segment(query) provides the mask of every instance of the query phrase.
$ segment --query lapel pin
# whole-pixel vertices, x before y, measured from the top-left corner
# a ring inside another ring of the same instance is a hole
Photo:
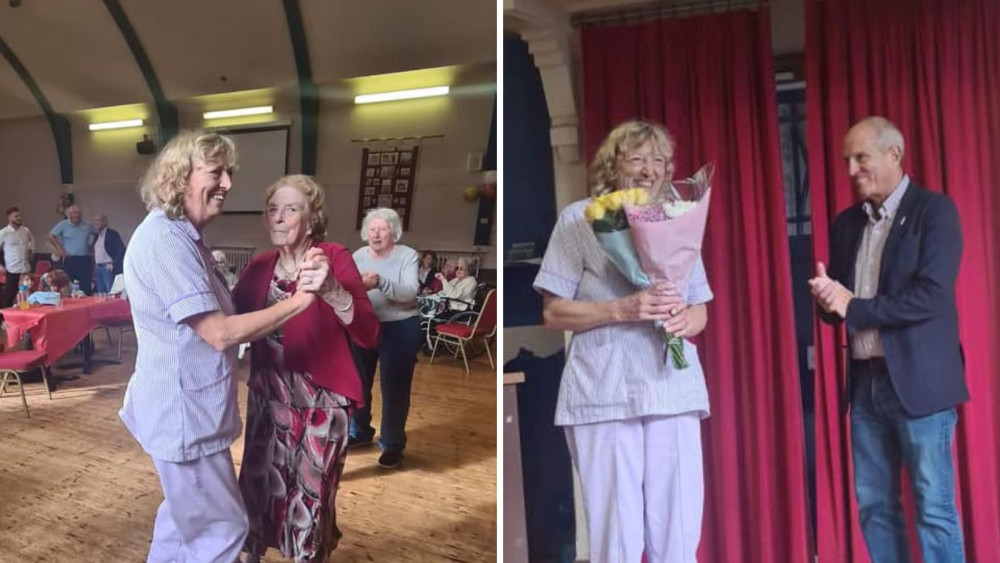
[[[904,216],[901,218],[900,225],[901,226],[905,223],[906,219],[906,216]]]

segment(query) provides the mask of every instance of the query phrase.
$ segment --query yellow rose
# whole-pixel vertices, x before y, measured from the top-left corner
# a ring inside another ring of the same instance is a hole
[[[621,201],[623,205],[634,205],[634,198],[632,189],[628,189],[620,192],[621,194]]]
[[[616,211],[620,209],[622,204],[623,199],[623,195],[620,191],[616,191],[608,194],[608,200],[606,205],[610,211]]]
[[[598,201],[596,200],[586,207],[584,212],[586,220],[591,223],[595,221],[600,220],[605,216],[606,212],[605,207]]]

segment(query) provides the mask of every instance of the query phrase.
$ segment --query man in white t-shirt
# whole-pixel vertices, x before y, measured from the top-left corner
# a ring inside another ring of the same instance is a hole
[[[12,207],[7,210],[6,215],[9,224],[0,231],[0,257],[4,261],[0,268],[0,274],[6,274],[6,280],[3,287],[1,306],[5,308],[13,305],[17,296],[20,274],[32,272],[32,257],[34,249],[34,242],[33,237],[29,229],[22,225],[21,213],[17,207]]]

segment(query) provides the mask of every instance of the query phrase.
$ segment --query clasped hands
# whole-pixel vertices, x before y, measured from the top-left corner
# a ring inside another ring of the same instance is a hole
[[[380,284],[380,277],[378,273],[372,270],[369,270],[361,273],[362,281],[363,285],[366,290],[370,290],[378,288]]]
[[[297,282],[297,290],[319,295],[323,295],[340,287],[339,283],[331,274],[329,260],[320,248],[310,248],[306,252],[303,262],[300,267]]]
[[[626,320],[642,320],[663,321],[663,327],[667,332],[682,337],[688,336],[691,325],[687,303],[674,284],[668,281],[660,281],[645,289],[629,296],[625,300],[623,313]]]
[[[828,313],[835,313],[842,318],[846,318],[848,305],[854,297],[853,293],[847,289],[839,282],[831,278],[827,274],[825,266],[821,261],[816,263],[816,276],[808,281],[812,295],[822,309]]]

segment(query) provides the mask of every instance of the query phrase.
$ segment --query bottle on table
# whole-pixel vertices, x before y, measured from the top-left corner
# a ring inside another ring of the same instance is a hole
[[[22,309],[26,309],[30,308],[29,297],[29,291],[27,285],[21,284],[18,291],[17,296],[17,304],[18,308]]]

